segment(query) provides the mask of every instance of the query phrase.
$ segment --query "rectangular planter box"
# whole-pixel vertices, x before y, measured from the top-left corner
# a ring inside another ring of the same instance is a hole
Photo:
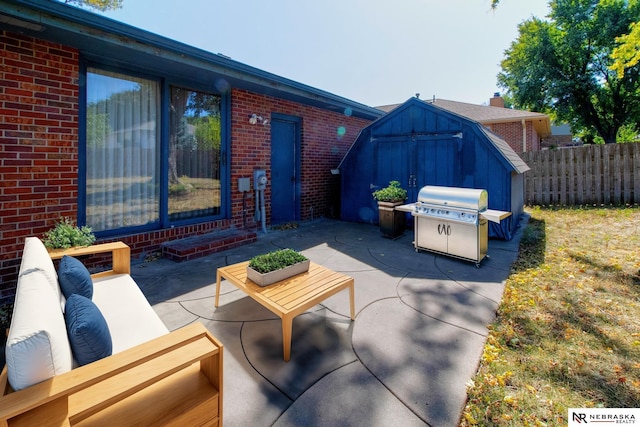
[[[247,278],[260,286],[266,286],[285,279],[305,272],[309,270],[310,260],[305,260],[305,261],[277,270],[267,273],[260,273],[247,266]]]
[[[379,227],[384,237],[395,239],[397,237],[403,234],[405,227],[405,212],[396,210],[395,207],[403,204],[403,202],[382,202],[378,201],[379,215]]]

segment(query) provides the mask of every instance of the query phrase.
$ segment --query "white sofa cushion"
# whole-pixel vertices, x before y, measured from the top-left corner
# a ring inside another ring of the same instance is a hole
[[[13,314],[5,351],[9,382],[15,390],[22,389],[72,369],[73,361],[70,344],[68,340],[65,322],[60,303],[60,293],[56,294],[50,285],[49,279],[43,270],[32,267],[20,275],[17,286]]]
[[[58,278],[55,266],[46,248],[41,240],[36,237],[27,237],[25,240],[20,270],[20,274],[28,273],[32,270],[39,270],[43,273],[55,294],[59,300],[59,305],[63,308],[65,304],[65,299],[58,285]]]
[[[110,331],[112,340],[112,350],[114,354],[163,335],[169,332],[167,328],[155,312],[134,280],[128,274],[117,274],[94,279],[94,290],[92,300],[99,309],[106,321]]]

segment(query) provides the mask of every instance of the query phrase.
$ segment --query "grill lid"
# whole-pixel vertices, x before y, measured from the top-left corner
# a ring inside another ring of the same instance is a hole
[[[475,189],[438,186],[424,186],[419,191],[417,199],[418,203],[424,203],[434,205],[446,206],[452,208],[470,209],[481,212],[486,210],[488,206],[488,194],[486,190],[482,189]]]

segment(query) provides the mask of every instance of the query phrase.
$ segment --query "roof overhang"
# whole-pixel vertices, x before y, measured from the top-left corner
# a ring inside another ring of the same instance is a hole
[[[244,64],[222,55],[209,52],[136,28],[91,12],[50,0],[0,0],[0,24],[7,30],[58,43],[78,49],[85,59],[105,62],[109,65],[128,67],[149,73],[155,73],[222,91],[226,88],[235,88],[336,112],[349,114],[355,117],[373,120],[385,114],[381,111],[365,105]]]
[[[551,135],[551,125],[549,117],[545,115],[541,114],[537,114],[529,116],[523,116],[516,118],[503,119],[483,120],[478,122],[484,125],[499,124],[510,123],[514,123],[531,122],[534,128],[538,134],[541,138],[545,138]]]

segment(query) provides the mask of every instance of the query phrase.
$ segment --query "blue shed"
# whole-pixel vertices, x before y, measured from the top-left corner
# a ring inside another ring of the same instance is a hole
[[[376,189],[387,186],[391,180],[398,180],[408,192],[408,203],[416,202],[418,190],[426,185],[433,185],[484,189],[488,191],[490,209],[512,212],[511,216],[498,224],[489,221],[489,237],[510,240],[524,209],[524,174],[529,168],[507,143],[479,123],[416,98],[412,98],[363,129],[341,162],[339,168],[341,180],[341,218],[346,221],[373,223],[378,221],[377,204],[371,195]]]

